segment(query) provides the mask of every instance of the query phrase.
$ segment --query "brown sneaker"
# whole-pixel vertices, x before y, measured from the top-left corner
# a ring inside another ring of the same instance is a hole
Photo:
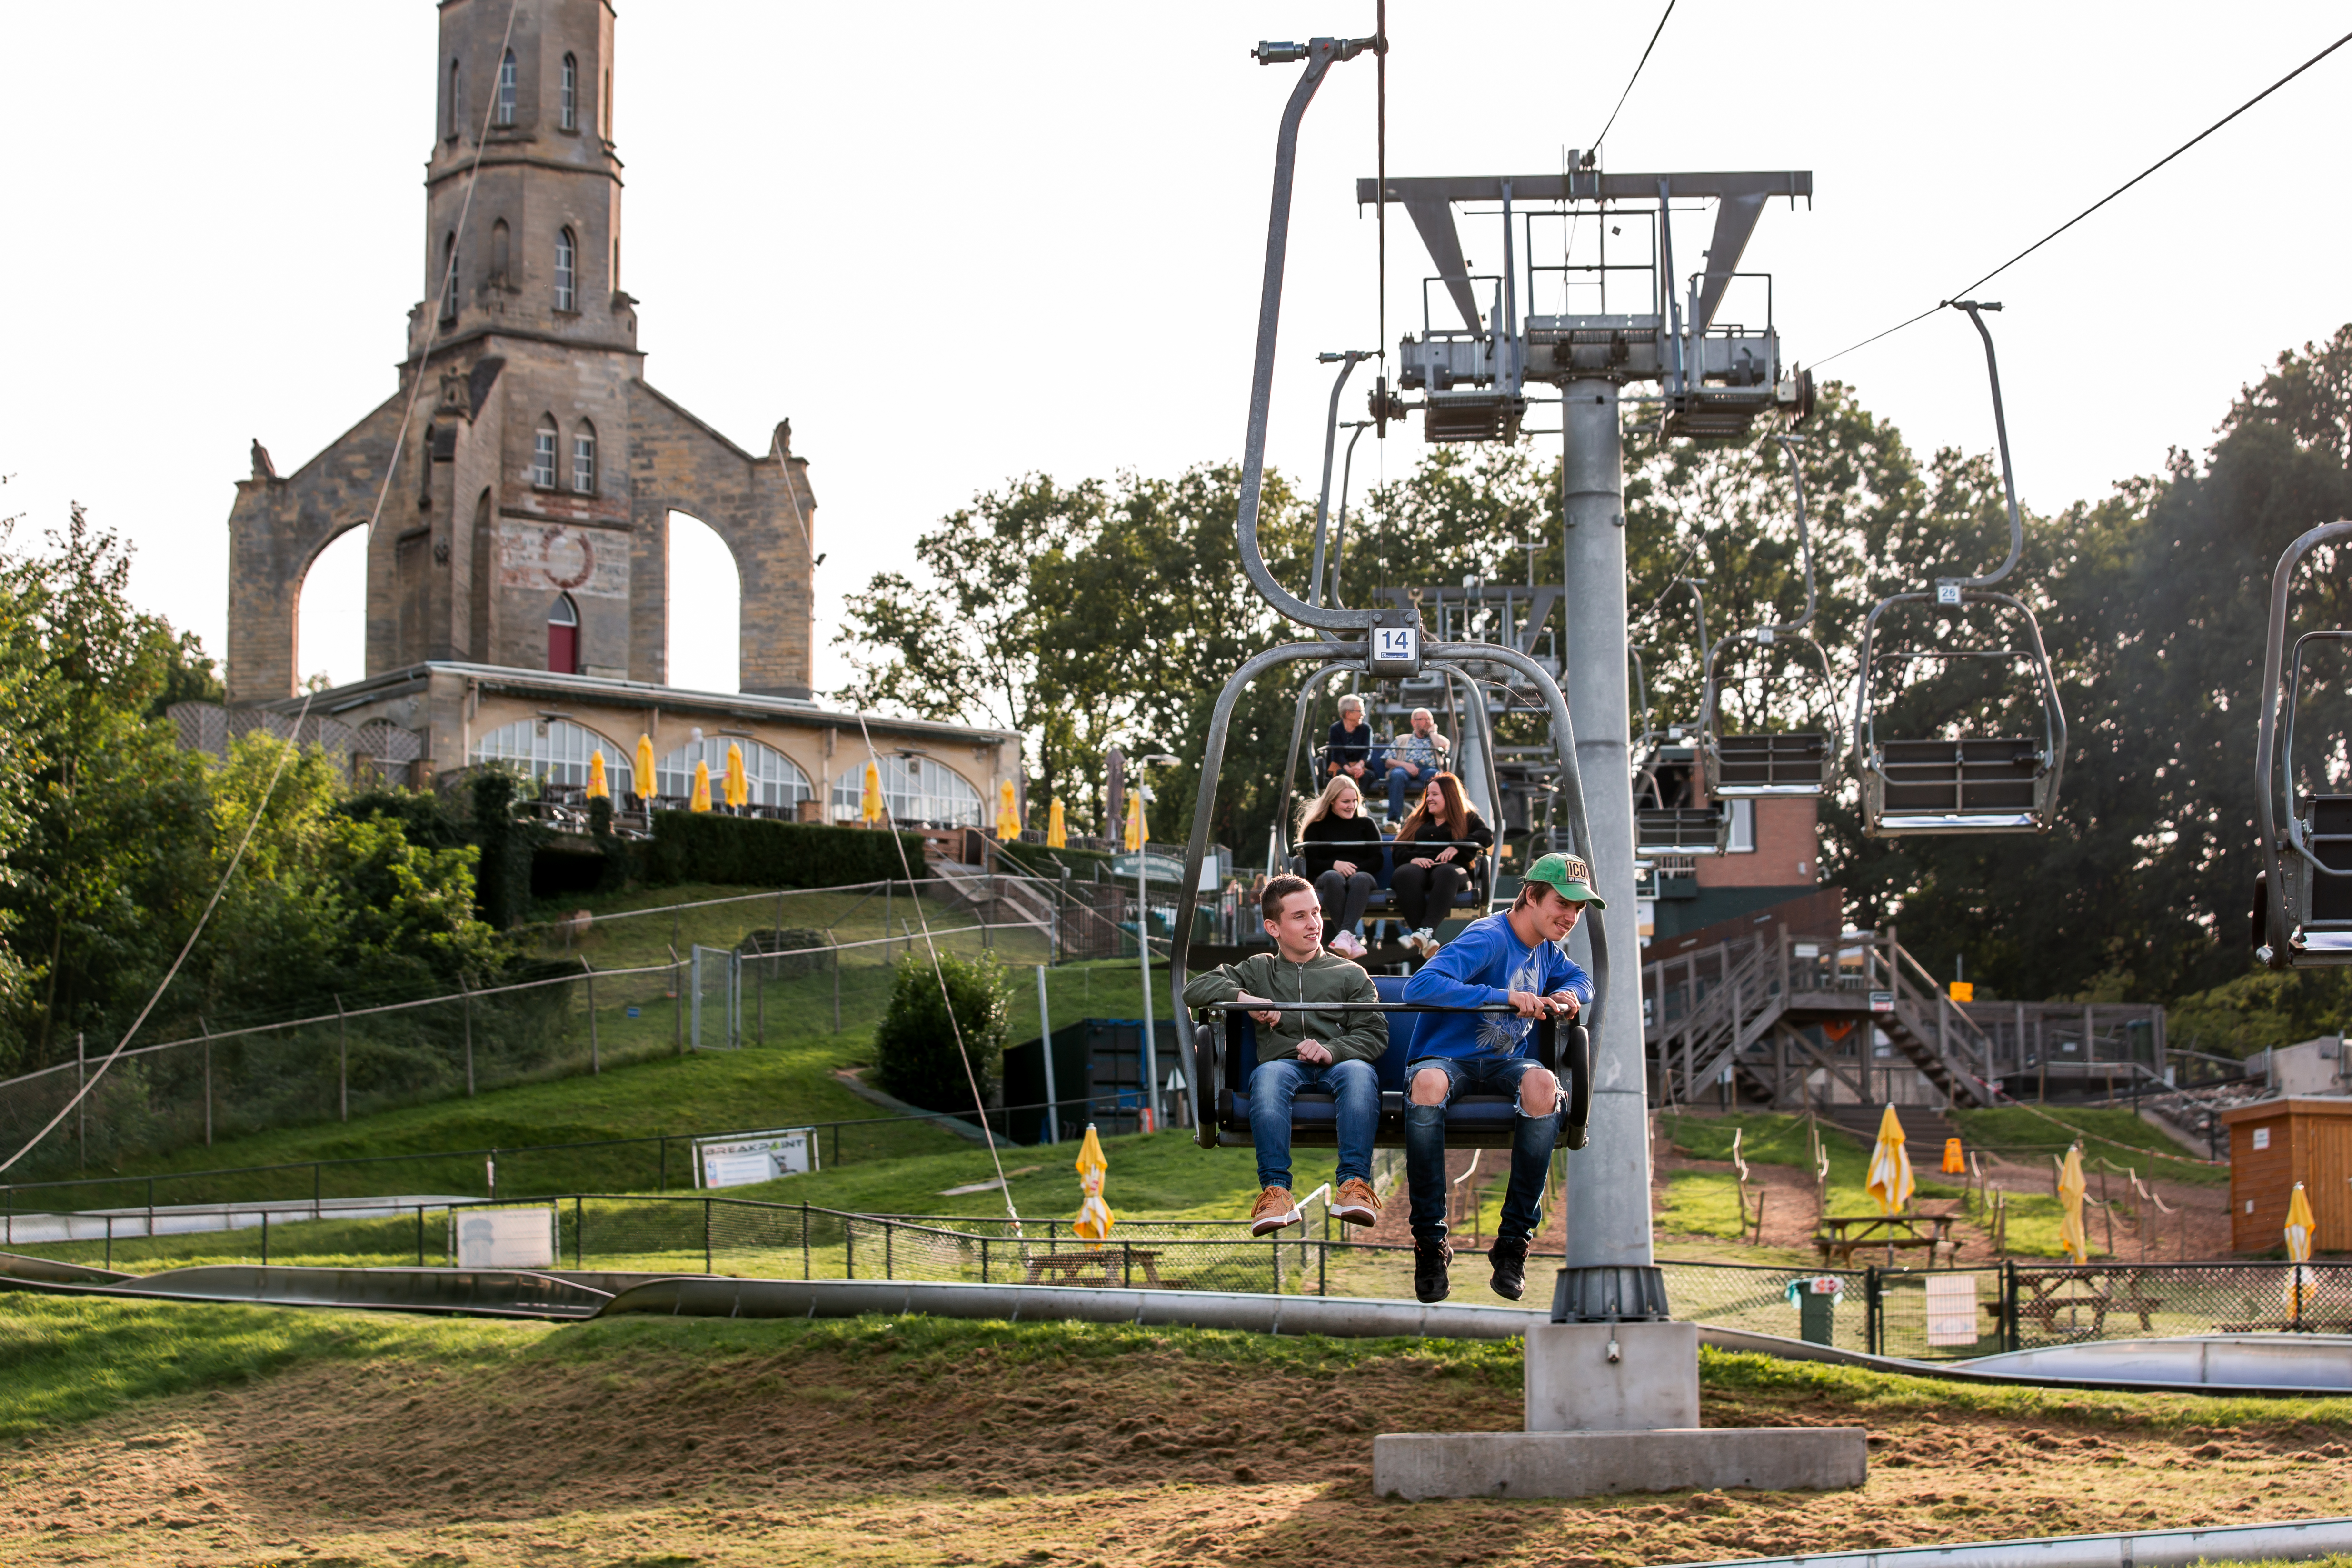
[[[1263,1190],[1251,1213],[1250,1223],[1252,1236],[1264,1236],[1301,1221],[1301,1216],[1291,1193],[1282,1186],[1268,1186]]]
[[[1350,1178],[1340,1184],[1330,1206],[1331,1214],[1344,1223],[1363,1226],[1371,1226],[1377,1224],[1381,1207],[1381,1201],[1371,1184],[1360,1178]]]

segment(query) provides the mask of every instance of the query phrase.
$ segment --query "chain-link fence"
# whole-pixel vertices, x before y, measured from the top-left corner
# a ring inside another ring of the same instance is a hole
[[[839,889],[786,891],[572,919],[523,930],[501,982],[442,994],[341,994],[289,1017],[192,1018],[124,1051],[99,1076],[110,1046],[83,1040],[76,1058],[0,1082],[0,1143],[13,1149],[30,1140],[96,1076],[99,1080],[11,1174],[46,1180],[268,1128],[330,1121],[703,1047],[766,1044],[843,1031],[877,1018],[890,991],[892,965],[929,941],[942,952],[994,952],[1014,965],[1051,961],[1052,931],[1026,919],[992,921],[943,884],[893,882]]]
[[[71,1216],[69,1236],[59,1236],[54,1215],[0,1217],[0,1244],[15,1254],[142,1274],[195,1264],[237,1261],[358,1266],[441,1266],[460,1263],[459,1228],[466,1216],[501,1211],[548,1214],[544,1259],[507,1265],[604,1272],[719,1273],[749,1277],[982,1282],[1412,1298],[1412,1247],[1359,1240],[1328,1217],[1259,1239],[1229,1222],[1122,1222],[1107,1241],[1076,1237],[1070,1221],[866,1215],[712,1195],[557,1195],[515,1200],[349,1200],[305,1209],[267,1205]],[[1970,1269],[1828,1271],[1671,1262],[1664,1266],[1674,1318],[1916,1360],[1958,1359],[2057,1343],[2189,1334],[2277,1331],[2352,1332],[2352,1266],[2268,1263],[2039,1268],[2012,1264]],[[1530,1257],[1531,1306],[1542,1305],[1552,1258]]]

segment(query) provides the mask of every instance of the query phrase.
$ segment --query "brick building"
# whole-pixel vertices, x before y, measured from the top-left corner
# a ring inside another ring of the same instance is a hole
[[[231,708],[291,713],[298,700],[297,614],[303,579],[329,543],[352,529],[368,529],[365,679],[314,697],[310,712],[335,726],[304,737],[371,736],[353,754],[406,767],[419,783],[494,756],[582,783],[588,750],[625,765],[640,733],[652,735],[663,769],[682,747],[751,742],[761,805],[824,799],[845,722],[866,760],[856,716],[825,712],[811,700],[817,501],[783,420],[758,453],[738,446],[645,380],[635,300],[622,287],[622,166],[614,138],[614,13],[608,0],[524,0],[513,9],[494,0],[441,0],[420,269],[425,296],[409,312],[406,354],[392,394],[326,449],[283,477],[257,440],[233,508],[226,681]],[[667,688],[671,512],[700,519],[728,545],[740,582],[740,693],[698,693]],[[1021,783],[1017,736],[867,718],[876,745],[910,781],[908,795],[971,822],[992,821],[998,782]],[[203,743],[245,723],[182,716]]]

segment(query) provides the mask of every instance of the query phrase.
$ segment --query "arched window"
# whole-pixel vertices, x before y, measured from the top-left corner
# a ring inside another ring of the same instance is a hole
[[[508,224],[501,218],[494,222],[491,237],[490,267],[490,283],[500,287],[507,286],[510,263],[510,231]]]
[[[535,488],[552,490],[556,482],[558,429],[551,416],[545,416],[535,431],[530,474],[530,481]]]
[[[440,315],[444,321],[455,319],[458,309],[458,278],[460,258],[456,235],[452,233],[445,237],[442,265],[436,287],[440,297]]]
[[[577,247],[572,231],[567,227],[559,231],[555,253],[554,306],[557,310],[568,312],[575,310],[576,290],[575,286]]]
[[[499,127],[511,127],[516,121],[517,68],[514,53],[509,49],[502,59],[498,79],[496,121]]]
[[[600,750],[604,752],[608,787],[616,800],[634,791],[632,761],[628,750],[573,721],[558,718],[523,719],[486,734],[475,742],[468,759],[470,763],[501,762],[518,766],[535,779],[583,788],[589,781],[591,754]]]
[[[805,773],[783,753],[748,737],[717,734],[686,743],[665,755],[656,765],[656,795],[682,799],[690,795],[696,762],[709,764],[714,805],[719,801],[729,743],[740,747],[749,788],[748,804],[794,811],[800,802],[813,797],[813,787]]]
[[[614,125],[612,73],[608,67],[603,76],[603,89],[600,110],[604,138],[608,143],[613,138]]]
[[[446,100],[447,109],[447,122],[445,134],[453,139],[459,135],[463,127],[462,86],[461,64],[458,59],[453,58],[449,67]]]
[[[578,673],[579,616],[575,604],[568,595],[559,595],[549,611],[547,669],[558,673]]]
[[[877,765],[886,805],[894,821],[902,825],[919,823],[942,826],[982,826],[982,801],[978,789],[961,777],[927,756],[883,755]],[[835,779],[831,793],[831,816],[835,822],[859,820],[866,762],[856,762]]]
[[[576,131],[577,125],[577,63],[574,55],[566,54],[562,61],[560,103],[560,128],[567,132]]]
[[[572,489],[578,494],[594,494],[596,487],[595,437],[593,424],[583,419],[576,428],[572,440]]]

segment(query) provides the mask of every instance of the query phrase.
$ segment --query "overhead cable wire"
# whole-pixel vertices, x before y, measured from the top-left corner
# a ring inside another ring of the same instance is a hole
[[[298,749],[313,693],[305,691],[286,746],[282,749],[235,853],[169,970],[110,1053],[104,1057],[47,1124],[0,1165],[3,1173],[26,1157],[79,1105],[99,1084],[158,1005],[194,947],[241,863],[290,758]],[[429,337],[417,354],[417,363],[391,454],[364,531],[371,539],[380,520],[405,441],[431,346]],[[475,177],[499,101],[494,75],[468,174],[469,177],[455,233],[462,234],[478,181]],[[450,266],[444,269],[431,320],[436,329],[455,279],[457,249],[453,245]],[[502,60],[510,44],[520,0],[510,0],[498,58]]]
[[[2347,32],[2138,174],[1985,274],[1952,292],[1950,296],[1931,308],[1812,363],[1812,369],[1879,341],[1942,310],[2027,258],[2187,153],[2351,41],[2352,34]]]
[[[1611,113],[1602,132],[1591,141],[1586,151],[1594,152],[1600,148],[1629,97],[1675,8],[1675,0],[1669,0],[1654,32],[1624,89]]]

